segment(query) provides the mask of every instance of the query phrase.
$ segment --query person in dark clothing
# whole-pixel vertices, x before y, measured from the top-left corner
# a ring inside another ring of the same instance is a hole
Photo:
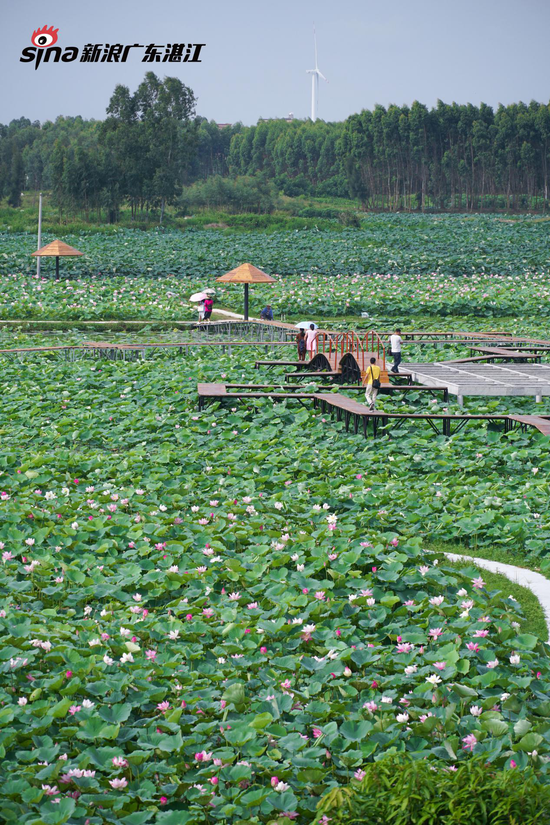
[[[298,357],[299,361],[305,361],[306,349],[306,337],[305,332],[302,328],[298,334],[296,338],[297,347],[298,353]]]
[[[402,344],[401,329],[397,327],[395,331],[390,337],[391,354],[392,354],[394,361],[391,372],[395,374],[399,374],[399,364],[401,363],[402,355],[401,348],[402,350]]]
[[[274,318],[272,309],[270,305],[267,305],[262,311],[260,315],[260,319],[265,320],[273,321],[273,317]]]
[[[213,307],[213,298],[209,297],[204,300],[204,319],[209,320],[211,316]]]

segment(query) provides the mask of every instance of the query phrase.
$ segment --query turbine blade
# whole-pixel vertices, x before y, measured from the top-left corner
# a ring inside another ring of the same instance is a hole
[[[320,77],[328,83],[329,82],[325,76],[318,70],[317,69],[317,73],[319,77]]]
[[[317,70],[317,45],[316,40],[315,23],[313,26],[314,42],[315,62],[315,67]]]

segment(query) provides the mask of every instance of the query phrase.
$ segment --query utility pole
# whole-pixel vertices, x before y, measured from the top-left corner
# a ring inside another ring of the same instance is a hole
[[[42,194],[40,191],[39,196],[39,203],[38,226],[38,233],[37,250],[41,249],[41,237],[42,215]],[[41,277],[40,276],[41,257],[37,256],[37,277]]]

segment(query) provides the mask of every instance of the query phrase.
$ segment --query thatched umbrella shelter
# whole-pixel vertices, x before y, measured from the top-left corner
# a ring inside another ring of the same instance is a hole
[[[59,278],[59,258],[62,256],[81,256],[83,253],[59,240],[55,240],[35,252],[30,254],[34,257],[56,257],[56,278]]]
[[[257,284],[274,283],[275,279],[249,263],[245,263],[216,279],[218,282],[230,283],[244,283],[244,319],[248,321],[249,293],[249,284]]]

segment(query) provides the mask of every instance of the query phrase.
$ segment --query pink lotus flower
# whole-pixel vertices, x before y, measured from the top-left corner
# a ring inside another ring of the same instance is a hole
[[[147,650],[145,654],[147,659],[151,661],[155,661],[157,654],[157,652],[153,650]]]
[[[430,629],[429,634],[433,639],[437,639],[443,632],[442,628],[434,628]]]
[[[203,751],[195,753],[195,761],[200,762],[207,762],[211,760],[212,758],[212,752],[207,753],[204,749]]]
[[[165,712],[169,709],[170,705],[168,701],[164,701],[162,702],[157,704],[157,709],[162,712],[164,713]]]
[[[462,739],[463,745],[463,749],[473,751],[474,748],[478,741],[475,734],[471,733]]]
[[[482,578],[483,577],[473,578],[472,581],[473,587],[479,589],[483,588],[485,585],[485,583]]]
[[[122,789],[127,787],[128,783],[126,778],[122,777],[120,778],[116,778],[109,781],[109,783],[113,789]]]
[[[314,738],[316,739],[322,736],[323,735],[321,729],[317,728],[319,727],[314,727],[312,733]]]
[[[468,649],[474,652],[478,652],[480,649],[478,644],[474,642],[468,642],[466,646]]]

